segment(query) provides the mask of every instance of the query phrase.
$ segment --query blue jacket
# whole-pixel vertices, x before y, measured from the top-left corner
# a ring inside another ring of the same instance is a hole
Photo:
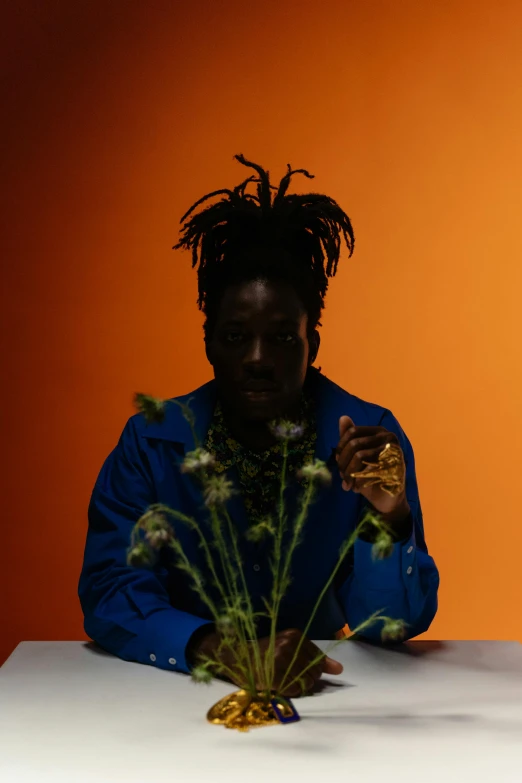
[[[192,435],[178,405],[169,404],[163,423],[147,424],[142,413],[129,418],[117,445],[104,463],[93,490],[88,513],[89,524],[79,590],[86,633],[103,648],[125,660],[153,664],[161,668],[189,672],[185,651],[193,632],[210,621],[208,611],[191,588],[188,577],[173,565],[167,553],[154,569],[128,567],[125,560],[133,525],[151,503],[162,503],[197,518],[203,518],[202,495],[190,476],[179,472],[184,453],[193,448]],[[408,639],[428,629],[437,609],[438,571],[426,548],[412,446],[391,411],[351,395],[315,371],[317,402],[317,457],[335,467],[334,450],[338,441],[338,423],[341,415],[349,415],[357,425],[381,425],[397,434],[407,464],[406,492],[415,525],[410,539],[395,545],[391,557],[373,562],[370,543],[358,539],[319,611],[309,634],[310,638],[331,640],[346,623],[353,629],[377,610],[408,623]],[[294,555],[291,584],[281,608],[280,628],[304,628],[311,611],[338,558],[340,546],[360,520],[365,501],[362,495],[342,490],[338,471],[334,469],[332,486],[320,490],[306,522],[304,539]],[[255,608],[262,610],[261,597],[270,595],[269,543],[254,543],[246,540],[247,519],[240,495],[234,496],[228,507],[240,538],[247,583]],[[189,402],[195,415],[198,438],[203,442],[210,424],[216,399],[216,386],[213,380],[179,401]],[[188,527],[176,523],[175,532],[191,561],[206,575],[201,550]],[[369,639],[379,641],[381,624],[377,623],[363,634]],[[297,497],[295,487],[290,487],[286,501],[291,514]],[[233,469],[227,475],[236,480]]]

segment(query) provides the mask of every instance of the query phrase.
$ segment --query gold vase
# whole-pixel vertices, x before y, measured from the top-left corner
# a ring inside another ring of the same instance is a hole
[[[254,727],[291,723],[300,720],[298,713],[290,700],[273,693],[268,700],[265,694],[258,693],[254,695],[245,690],[240,690],[224,697],[207,712],[207,719],[210,723],[245,732]]]

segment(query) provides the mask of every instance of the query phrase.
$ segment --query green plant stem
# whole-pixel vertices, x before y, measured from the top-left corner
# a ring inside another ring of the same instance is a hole
[[[224,508],[224,513],[227,523],[231,540],[233,545],[234,554],[244,594],[246,609],[245,613],[246,627],[252,638],[253,649],[255,665],[260,679],[262,682],[263,674],[263,668],[255,624],[252,604],[246,581],[239,551],[236,533],[229,513]],[[248,646],[245,651],[249,658]]]
[[[229,603],[230,588],[227,580],[228,595],[218,577],[208,543],[201,529],[194,519],[164,505],[157,503],[157,511],[167,514],[182,522],[195,531],[198,536],[205,555],[206,562],[220,593],[226,609],[230,608]],[[195,586],[195,590],[210,610],[216,622],[220,615],[216,606],[204,588],[195,570],[185,554],[180,541],[174,540],[169,543],[171,548],[175,552],[182,564],[182,569],[190,575]],[[241,660],[235,646],[229,645],[238,666],[242,666]],[[133,529],[131,538],[133,545],[137,538],[137,532],[140,524],[136,524]],[[248,679],[255,688],[255,678],[252,670]],[[227,549],[218,545],[219,554],[223,559],[223,551]],[[215,526],[220,529],[218,519]],[[226,566],[224,570],[225,578],[227,578]],[[218,541],[223,539],[218,536]]]
[[[194,589],[200,597],[203,602],[207,605],[216,622],[219,617],[219,611],[210,597],[205,590],[197,572],[188,559],[180,543],[174,539],[169,544],[177,555],[181,565],[178,562],[178,567],[187,572],[192,579],[194,584]],[[241,648],[236,649],[236,646],[221,637],[219,650],[224,646],[228,646],[235,660],[235,665],[244,675],[255,694],[255,679],[252,672],[247,672],[243,662],[245,656],[241,657]],[[231,674],[234,680],[233,673],[225,664],[217,662],[219,666],[226,668]]]
[[[380,615],[380,610],[378,610],[353,630],[350,637],[337,640],[327,647],[326,652],[321,652],[301,671],[287,684],[283,681],[281,685],[281,691],[284,685],[289,688],[296,682],[302,679],[305,673],[312,668],[340,644],[350,641],[352,637],[361,632],[378,621],[381,620],[385,621],[389,619],[388,617]]]
[[[286,680],[290,673],[296,661],[301,648],[323,599],[331,585],[340,567],[346,556],[354,544],[358,536],[366,521],[366,516],[358,525],[353,533],[344,543],[341,548],[338,560],[332,572],[318,598],[299,642],[294,653],[294,655],[289,665],[281,683],[281,689],[285,684]]]
[[[281,567],[281,557],[282,543],[285,527],[285,516],[284,493],[286,489],[286,479],[288,456],[288,440],[285,439],[283,446],[283,464],[282,468],[279,503],[278,526],[274,542],[274,561],[273,574],[274,582],[272,590],[273,605],[270,609],[270,632],[268,652],[265,656],[265,681],[267,690],[271,689],[274,677],[274,669],[275,663],[274,659],[278,612],[281,600],[279,595],[280,591]]]
[[[221,582],[218,578],[210,548],[206,539],[200,527],[194,519],[182,513],[167,506],[160,505],[158,510],[175,518],[182,522],[196,532],[200,541],[200,544],[204,552],[206,563],[211,573],[215,583],[218,588],[224,602],[227,603],[227,594]]]
[[[217,670],[218,674],[225,674],[234,682],[237,678],[238,670],[239,668],[247,680],[246,674],[247,675],[246,669],[240,664],[236,664],[236,668],[232,669],[225,664],[220,660],[212,658],[209,656],[201,656],[201,663],[209,665],[209,668]],[[241,687],[245,687],[242,684]]]
[[[308,510],[313,498],[315,488],[312,480],[310,480],[304,496],[300,511],[294,524],[293,534],[285,559],[280,585],[280,601],[283,596],[282,590],[286,588],[289,577],[292,558],[295,550],[299,542],[299,537],[302,531],[308,512]]]
[[[276,626],[280,605],[287,587],[293,554],[299,542],[299,538],[302,531],[313,496],[315,487],[312,480],[309,481],[301,507],[300,511],[294,524],[293,533],[285,558],[281,574],[280,569],[281,552],[279,555],[279,560],[276,560],[276,567],[278,570],[279,578],[277,586],[277,593],[274,589],[274,605],[272,611],[272,628]],[[271,650],[270,661],[270,678],[267,682],[267,689],[272,691],[275,673],[275,633],[274,635],[274,644]]]
[[[212,530],[219,555],[221,566],[226,583],[226,587],[227,593],[222,593],[224,602],[227,609],[234,605],[234,600],[236,603],[241,600],[237,587],[237,578],[230,563],[230,561],[227,557],[227,552],[226,545],[222,533],[221,525],[217,509],[211,508],[211,522]]]
[[[313,481],[310,481],[303,500],[300,511],[294,524],[293,533],[285,558],[278,586],[278,593],[275,604],[274,611],[274,622],[277,622],[277,618],[279,611],[281,602],[287,589],[289,579],[291,562],[295,550],[299,542],[299,538],[306,520],[308,509],[312,501],[314,490]],[[275,663],[273,659],[272,664],[272,680],[269,682],[272,687]]]
[[[226,545],[223,538],[218,514],[215,509],[211,509],[212,531],[215,539],[226,584],[226,590],[218,577],[208,543],[200,527],[194,519],[166,506],[160,509],[186,524],[195,531],[198,536],[205,555],[206,561],[215,583],[218,588],[224,603],[225,609],[230,610],[230,596],[241,604],[241,597],[237,588],[237,580],[227,557]],[[238,664],[241,660],[241,643],[246,653],[247,645],[241,615],[232,614],[234,625],[240,637],[240,649],[231,648]],[[255,675],[250,657],[245,655],[246,660],[249,671],[248,681],[255,692]],[[213,608],[214,621],[219,619],[219,614],[214,604]],[[207,607],[210,599],[206,596]],[[192,573],[193,581],[197,581]]]
[[[199,574],[188,559],[179,541],[174,539],[169,542],[170,547],[175,552],[181,565],[178,562],[178,568],[180,568],[190,575],[194,584],[194,589],[210,610],[216,620],[219,616],[219,612],[213,601],[204,588]]]
[[[211,512],[212,525],[213,531],[220,557],[221,566],[226,580],[228,595],[232,596],[233,602],[240,612],[231,612],[231,619],[238,634],[239,644],[238,658],[243,650],[243,652],[249,672],[248,678],[249,684],[254,692],[255,690],[255,674],[252,661],[248,651],[248,644],[246,636],[248,630],[245,624],[242,614],[242,598],[237,583],[237,574],[234,570],[227,555],[227,551],[226,544],[223,537],[218,511],[212,507]],[[229,600],[225,599],[227,607],[230,611],[230,605]]]
[[[227,569],[228,562],[226,547],[223,540],[218,516],[216,510],[211,509],[213,531],[219,553],[228,594],[226,594],[220,581],[217,577],[207,543],[197,524],[192,520],[192,526],[200,536],[208,563],[212,563],[211,569],[214,580],[220,591],[225,607],[230,610],[230,601],[229,597],[232,593],[239,602],[239,609],[241,605],[241,600],[237,588],[237,580],[232,568]],[[251,659],[248,653],[248,647],[245,635],[244,623],[240,613],[233,613],[233,622],[240,640],[240,651],[242,647],[246,659],[249,673],[247,680],[255,693],[255,677]],[[190,427],[195,450],[200,446],[195,427],[194,415],[188,404],[184,404],[175,399],[171,401],[180,407],[184,417]],[[234,650],[236,661],[240,660],[241,652]],[[189,518],[184,518],[185,522],[189,522]],[[183,519],[184,514],[177,517]]]
[[[185,524],[197,534],[209,569],[223,601],[226,610],[230,611],[232,621],[238,633],[240,643],[238,647],[230,646],[238,667],[244,669],[244,661],[248,669],[247,681],[253,693],[256,693],[256,680],[253,663],[249,652],[241,610],[237,614],[231,606],[230,595],[235,601],[236,605],[240,608],[243,602],[237,586],[237,578],[227,556],[227,549],[223,538],[218,515],[215,509],[211,510],[212,527],[226,583],[226,590],[218,577],[211,552],[207,541],[200,527],[194,519],[165,505],[157,504],[157,511],[165,513]],[[220,614],[216,606],[208,594],[204,589],[199,577],[184,552],[180,542],[174,539],[170,544],[171,548],[176,552],[184,570],[191,576],[196,591],[200,597],[210,610],[215,621],[219,620]],[[233,540],[236,558],[240,564],[236,538],[233,534],[231,519],[227,518]],[[245,595],[249,598],[243,573],[241,574],[245,591]],[[255,639],[255,625],[252,632]]]
[[[194,415],[188,403],[193,399],[191,397],[187,403],[183,403],[176,399],[167,400],[166,403],[172,403],[176,405],[181,409],[183,416],[189,425],[191,432],[195,449],[199,448],[200,444],[196,433],[195,426],[195,422]]]

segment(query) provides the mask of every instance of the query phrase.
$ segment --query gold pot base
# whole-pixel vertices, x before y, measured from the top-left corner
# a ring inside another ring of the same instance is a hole
[[[245,690],[240,690],[226,696],[214,705],[207,713],[208,722],[218,725],[223,725],[227,728],[245,732],[252,728],[270,725],[283,724],[298,721],[299,717],[290,700],[275,695],[269,702],[259,693],[255,698]]]

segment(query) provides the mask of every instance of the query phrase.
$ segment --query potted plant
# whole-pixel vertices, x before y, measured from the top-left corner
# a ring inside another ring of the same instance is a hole
[[[184,456],[181,471],[190,474],[200,483],[208,518],[203,521],[188,516],[163,504],[152,504],[134,525],[126,562],[135,567],[152,567],[163,547],[173,551],[176,566],[187,574],[195,591],[207,608],[221,639],[215,659],[205,656],[192,670],[192,677],[196,682],[207,683],[217,674],[241,683],[240,690],[228,695],[209,710],[207,718],[209,722],[244,731],[253,726],[292,722],[300,719],[294,706],[282,693],[325,656],[323,651],[297,675],[290,674],[322,600],[361,531],[371,525],[376,529],[372,551],[374,558],[384,558],[390,555],[394,545],[389,530],[378,514],[368,510],[359,524],[341,546],[337,562],[315,603],[292,661],[277,689],[274,684],[274,655],[277,624],[281,603],[290,584],[292,557],[302,538],[309,509],[319,485],[331,483],[331,475],[325,463],[319,460],[303,465],[299,475],[303,485],[297,515],[288,522],[283,495],[288,482],[287,461],[289,442],[303,434],[300,425],[285,421],[272,424],[274,433],[281,442],[283,458],[277,512],[274,516],[257,522],[249,528],[248,537],[252,540],[271,539],[272,591],[263,599],[264,611],[255,613],[246,583],[237,531],[227,510],[227,502],[234,491],[233,483],[223,474],[215,472],[215,458],[197,442],[192,409],[176,400],[168,401],[138,393],[134,402],[148,422],[162,421],[167,403],[179,405],[192,430],[195,449]],[[219,597],[210,591],[204,577],[188,559],[172,525],[173,520],[186,525],[196,534],[203,552],[207,569]],[[350,636],[332,641],[325,654],[360,633],[377,621],[382,622],[382,639],[395,640],[403,638],[405,623],[376,612],[354,630]],[[261,655],[256,628],[260,617],[268,618],[270,630],[268,651]],[[385,471],[370,469],[365,472],[365,478],[386,488]],[[234,661],[233,670],[223,663],[219,653],[228,650],[228,659]],[[283,550],[283,535],[289,534],[289,545]],[[392,494],[399,490],[391,484],[387,490]]]

